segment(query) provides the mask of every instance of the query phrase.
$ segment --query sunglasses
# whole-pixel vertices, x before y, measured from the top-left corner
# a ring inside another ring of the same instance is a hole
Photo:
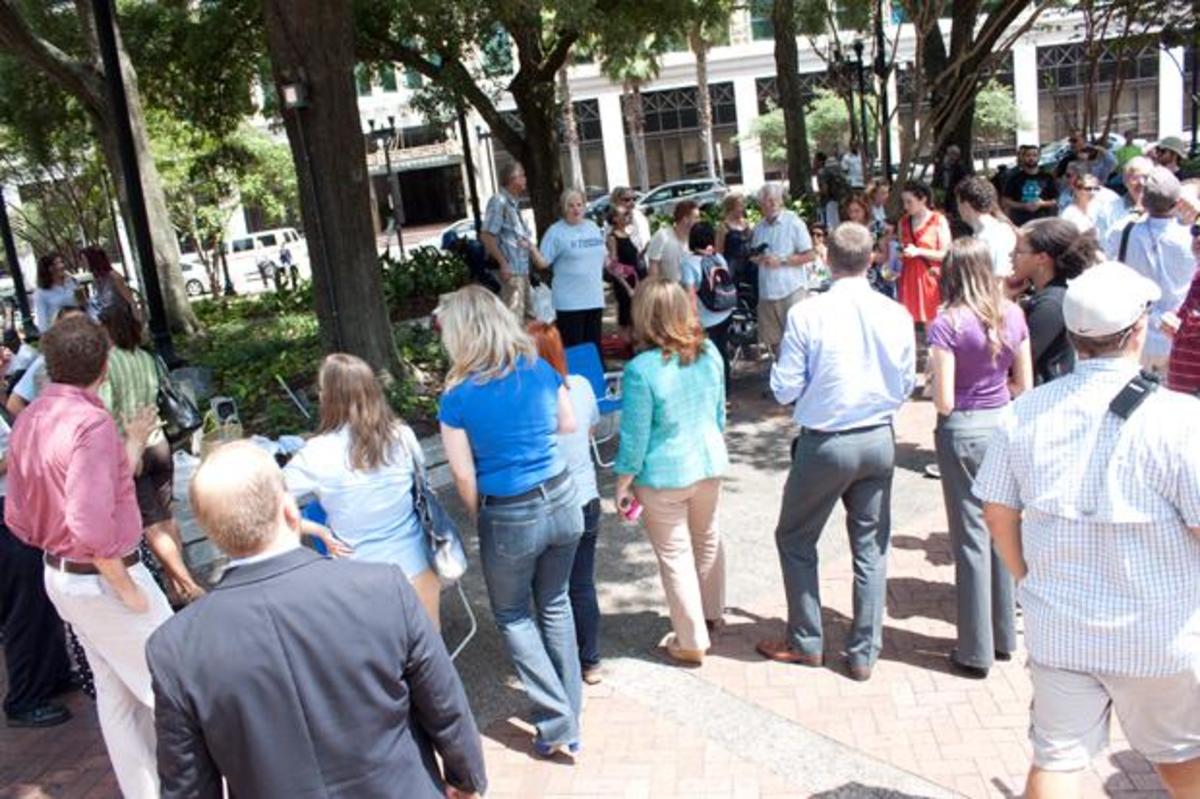
[[[1100,187],[1096,186],[1088,186],[1084,187],[1080,187],[1082,191],[1090,193],[1096,193],[1100,191]]]

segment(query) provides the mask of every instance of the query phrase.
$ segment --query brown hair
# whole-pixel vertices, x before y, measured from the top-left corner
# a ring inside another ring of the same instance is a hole
[[[678,356],[681,365],[691,365],[700,354],[705,337],[687,293],[677,282],[657,277],[648,279],[640,283],[633,297],[632,313],[635,337],[643,349],[660,349],[665,362],[672,356]]]
[[[110,260],[105,251],[97,247],[88,247],[81,250],[80,254],[91,273],[97,279],[102,278],[113,272],[113,268]]]
[[[100,321],[115,346],[123,350],[133,350],[141,346],[144,342],[144,330],[142,324],[130,303],[119,297],[114,301],[104,308],[101,314]]]
[[[379,382],[370,366],[358,357],[343,353],[333,353],[325,358],[321,366],[318,379],[320,395],[320,418],[318,433],[329,433],[348,426],[351,441],[350,462],[353,469],[363,471],[372,470],[390,462],[394,448],[399,436],[397,421],[385,398]]]
[[[109,347],[109,339],[103,328],[84,315],[76,314],[59,319],[42,338],[41,349],[49,377],[52,382],[81,387],[89,386],[97,381],[104,371]]]
[[[995,187],[988,181],[977,176],[970,176],[959,182],[955,189],[955,195],[959,203],[968,205],[979,213],[993,213],[997,206],[997,193]]]
[[[942,297],[947,310],[963,307],[979,319],[987,339],[993,365],[1006,345],[1003,339],[1005,302],[1000,289],[999,282],[994,276],[991,252],[987,244],[973,237],[964,237],[952,242],[945,262],[941,279]]]
[[[1082,232],[1072,223],[1059,217],[1032,220],[1024,224],[1019,231],[1034,254],[1045,254],[1052,258],[1054,277],[1069,280],[1076,278],[1097,261],[1099,250],[1094,234]]]
[[[698,204],[691,200],[683,200],[674,207],[673,214],[673,220],[677,223],[689,217],[695,211],[699,208]]]
[[[869,268],[874,247],[874,237],[864,225],[854,222],[843,222],[836,226],[827,236],[827,261],[832,272],[839,275],[857,276],[865,273]]]
[[[37,288],[47,290],[53,288],[52,268],[54,263],[62,257],[59,252],[50,252],[40,257],[37,262],[37,273],[36,280]]]
[[[561,375],[565,378],[568,373],[564,349],[561,336],[555,325],[536,320],[528,323],[526,330],[533,339],[536,346],[538,355]]]
[[[871,211],[870,204],[864,194],[852,194],[842,205],[840,211],[840,219],[844,221],[855,221],[849,219],[849,210],[852,205],[857,205],[861,210],[863,215],[863,219],[860,224],[869,224],[871,220]]]

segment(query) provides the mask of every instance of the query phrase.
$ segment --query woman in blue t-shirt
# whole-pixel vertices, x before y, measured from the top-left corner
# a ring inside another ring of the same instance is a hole
[[[557,434],[574,432],[576,424],[571,401],[560,374],[538,357],[534,343],[497,296],[478,286],[468,286],[449,295],[437,309],[444,343],[451,364],[439,410],[442,439],[458,493],[477,521],[482,565],[494,616],[517,672],[535,706],[535,750],[546,757],[564,747],[574,754],[580,745],[581,673],[568,587],[576,549],[584,529],[584,519],[574,483],[558,447]]]
[[[585,201],[583,192],[568,188],[561,196],[562,218],[550,226],[542,238],[538,249],[531,252],[531,256],[540,268],[551,270],[553,274],[552,291],[557,326],[565,349],[588,341],[600,349],[602,332],[601,322],[605,304],[603,276],[607,252],[604,234],[596,224],[585,216]]]

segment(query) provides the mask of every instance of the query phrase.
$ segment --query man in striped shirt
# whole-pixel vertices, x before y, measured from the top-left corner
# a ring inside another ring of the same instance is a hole
[[[1122,264],[1110,262],[1094,266],[1069,284],[1064,301],[1063,316],[1079,358],[1073,373],[1034,389],[1014,401],[1010,418],[991,442],[975,484],[996,549],[1017,581],[1034,692],[1030,735],[1035,753],[1025,796],[1033,798],[1079,796],[1081,773],[1107,744],[1109,717],[1114,708],[1130,744],[1152,762],[1173,796],[1200,796],[1200,400],[1165,389],[1146,390],[1141,405],[1121,415],[1114,399],[1133,386],[1159,287]]]

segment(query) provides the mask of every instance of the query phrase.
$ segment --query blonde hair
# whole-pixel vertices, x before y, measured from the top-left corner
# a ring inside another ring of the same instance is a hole
[[[999,282],[994,275],[991,251],[985,242],[972,237],[957,239],[952,243],[944,265],[942,280],[943,300],[948,311],[959,307],[964,308],[978,318],[984,330],[993,364],[1007,345],[1003,338],[1004,318],[1007,302],[1002,295]],[[958,320],[952,320],[957,328]]]
[[[722,201],[722,217],[728,217],[736,208],[740,207],[743,213],[745,212],[746,198],[740,193],[734,192],[725,196]]]
[[[531,338],[521,327],[516,317],[495,294],[480,286],[470,285],[456,291],[444,298],[436,313],[442,330],[442,340],[452,363],[444,385],[448,389],[471,378],[481,383],[503,376],[513,371],[521,358],[536,358],[536,348]]]
[[[583,192],[574,188],[567,188],[560,194],[560,211],[565,217],[569,205],[572,199],[577,197],[586,207],[586,198]]]
[[[369,471],[391,462],[392,454],[399,436],[398,425],[377,378],[369,365],[358,357],[343,353],[335,353],[325,357],[319,372],[318,383],[320,394],[320,417],[318,433],[330,433],[348,426],[351,441],[350,464],[354,470]]]
[[[644,349],[660,349],[665,361],[677,355],[681,365],[688,365],[694,362],[701,352],[705,336],[688,295],[678,283],[664,278],[651,278],[640,283],[633,297],[632,313],[635,338]]]

